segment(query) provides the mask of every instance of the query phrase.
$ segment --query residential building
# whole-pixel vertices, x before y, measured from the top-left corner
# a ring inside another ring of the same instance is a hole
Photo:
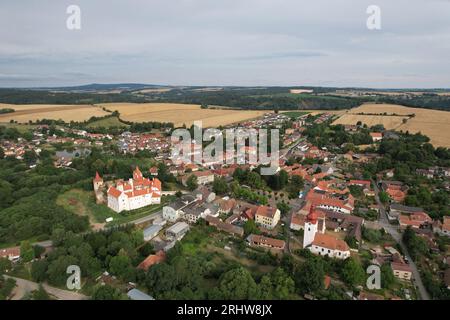
[[[392,261],[391,266],[394,276],[398,278],[398,279],[410,281],[412,277],[412,271],[409,265],[405,263],[397,262],[393,262]]]
[[[10,247],[12,248],[8,248],[0,249],[0,258],[5,258],[10,260],[11,261],[17,261],[20,257],[21,252],[20,251],[20,247]]]
[[[166,257],[166,255],[164,251],[162,249],[155,254],[150,255],[144,260],[139,264],[137,268],[146,271],[152,266],[154,265],[162,262],[165,261]]]
[[[271,230],[275,228],[278,223],[280,219],[280,211],[279,209],[266,206],[259,206],[256,211],[255,216],[255,223],[260,226],[267,229]]]
[[[285,241],[271,238],[260,235],[250,234],[247,238],[248,243],[252,246],[257,246],[265,248],[273,249],[284,250],[285,246]]]

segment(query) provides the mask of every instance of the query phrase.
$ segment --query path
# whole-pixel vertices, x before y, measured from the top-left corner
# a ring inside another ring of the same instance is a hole
[[[16,287],[13,291],[12,296],[12,300],[19,300],[23,298],[26,294],[39,289],[39,284],[35,282],[15,277],[10,277],[12,276],[5,275],[6,278],[13,278],[16,282]],[[84,295],[79,293],[61,289],[50,286],[44,283],[45,284],[41,284],[48,294],[54,297],[59,300],[85,300],[89,298]]]

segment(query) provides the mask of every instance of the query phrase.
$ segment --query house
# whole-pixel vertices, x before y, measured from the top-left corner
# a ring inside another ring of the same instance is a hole
[[[279,209],[266,206],[259,206],[256,211],[255,216],[255,223],[260,226],[267,229],[271,230],[275,228],[278,223],[280,219],[280,211]]]
[[[450,218],[449,216],[445,216],[443,219],[443,223],[442,223],[439,221],[435,221],[433,224],[433,232],[437,233],[441,235],[450,236]]]
[[[394,276],[398,278],[398,279],[410,281],[412,277],[412,271],[409,265],[405,263],[399,262],[391,262],[391,266]]]
[[[319,212],[312,205],[309,214],[307,215],[304,227],[303,248],[308,248],[311,252],[315,254],[344,260],[350,257],[350,250],[346,242],[340,239],[336,238],[331,235],[323,233],[318,232],[319,228],[318,219],[319,221]]]
[[[397,203],[403,202],[406,196],[408,188],[404,186],[402,182],[396,181],[383,181],[382,180],[381,185],[383,189],[389,196],[394,202],[399,202]]]
[[[17,261],[20,257],[21,252],[20,251],[20,247],[12,247],[8,248],[0,249],[0,258],[5,258],[10,260],[11,261]]]
[[[127,295],[130,300],[155,300],[154,298],[147,294],[137,289],[133,289],[129,291],[128,291]]]
[[[155,254],[150,255],[143,261],[139,264],[137,268],[146,271],[148,271],[149,268],[154,265],[162,262],[165,261],[166,257],[166,255],[164,251],[162,249]]]
[[[244,229],[242,227],[236,226],[230,223],[223,222],[223,221],[216,217],[211,216],[207,216],[205,219],[210,226],[214,226],[217,230],[225,232],[235,236],[242,237],[243,237],[244,233]]]
[[[184,213],[182,210],[187,204],[181,201],[182,200],[178,200],[173,203],[167,206],[164,206],[162,212],[162,218],[170,222],[174,222],[178,220]]]
[[[235,199],[220,199],[215,202],[219,205],[219,214],[225,213],[224,214],[230,213],[235,207],[236,207],[237,203]]]
[[[424,209],[417,207],[406,206],[395,203],[390,205],[389,213],[389,217],[392,221],[396,219],[400,222],[401,218],[405,225],[412,225],[417,224],[416,227],[418,227],[422,224],[426,222],[431,222],[431,218],[425,213]],[[410,217],[412,217],[412,222],[410,218]],[[418,223],[414,223],[415,220]],[[403,218],[400,216],[404,216]]]
[[[110,186],[107,192],[108,198],[108,207],[114,211],[119,213],[123,211],[128,211],[144,207],[153,204],[159,204],[161,200],[161,194],[162,188],[160,179],[155,178],[151,179],[144,178],[138,166],[133,173],[133,178],[130,178],[126,183],[122,180],[118,180],[115,186]]]
[[[429,216],[429,215],[424,212],[417,212],[406,215],[402,213],[398,218],[399,223],[401,228],[405,228],[409,226],[413,228],[420,228],[428,224],[432,224],[432,220]]]
[[[370,135],[372,139],[373,142],[377,142],[382,140],[383,138],[383,134],[378,132],[371,132]]]
[[[271,238],[260,235],[259,235],[252,234],[247,237],[247,240],[250,246],[255,246],[273,249],[283,250],[285,247],[285,241]]]
[[[143,231],[144,239],[144,241],[149,241],[158,235],[158,234],[162,229],[163,227],[160,225],[151,225]]]
[[[187,223],[183,222],[177,222],[177,223],[170,227],[165,231],[165,234],[168,239],[176,240],[180,240],[189,230],[189,226]]]
[[[152,166],[149,170],[150,175],[153,176],[157,176],[158,174],[158,168],[154,166],[153,168]]]
[[[215,200],[216,196],[216,194],[215,193],[210,191],[207,187],[203,186],[202,186],[198,188],[198,189],[195,193],[196,198],[200,201],[210,203]]]
[[[200,218],[201,218],[202,212],[203,211],[199,210],[197,206],[189,206],[185,208],[184,209],[184,218],[188,223],[193,224],[197,223]]]
[[[187,186],[187,182],[190,176],[193,175],[197,177],[197,182],[199,185],[203,185],[214,182],[214,174],[211,170],[207,170],[205,171],[198,171],[186,174],[181,177],[181,181],[184,186]]]

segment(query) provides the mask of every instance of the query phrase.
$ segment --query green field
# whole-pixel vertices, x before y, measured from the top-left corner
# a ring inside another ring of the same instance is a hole
[[[8,123],[4,122],[0,122],[0,126],[3,126],[7,128],[13,128],[17,129],[20,133],[24,133],[31,130],[36,128],[38,126],[36,125],[24,124]]]
[[[119,121],[120,120],[116,117],[107,117],[107,118],[99,120],[92,122],[87,125],[88,128],[96,128],[100,127],[109,128],[113,127],[126,128],[130,126]]]
[[[282,112],[282,114],[294,119],[296,119],[304,115],[309,114],[309,112],[295,111],[289,111],[287,112]]]

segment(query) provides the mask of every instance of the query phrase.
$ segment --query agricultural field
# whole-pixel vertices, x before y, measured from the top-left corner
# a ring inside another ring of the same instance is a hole
[[[11,108],[16,111],[12,113],[0,114],[0,122],[9,122],[13,120],[19,123],[26,123],[31,120],[32,121],[47,119],[62,120],[67,122],[74,121],[83,121],[87,120],[93,116],[100,117],[110,114],[97,106],[87,105],[22,105],[0,104],[0,108]]]
[[[118,111],[122,120],[134,122],[148,122],[152,121],[159,122],[172,122],[176,126],[181,126],[184,124],[189,127],[195,121],[203,121],[203,127],[214,127],[222,125],[226,125],[251,119],[258,118],[269,111],[245,111],[225,109],[201,109],[200,105],[165,103],[146,103],[142,104],[130,103],[112,103],[110,104],[100,104],[98,105],[112,111]]]
[[[332,124],[355,124],[359,121],[370,126],[378,124],[383,124],[386,129],[414,133],[420,132],[430,137],[432,145],[437,146],[450,147],[450,112],[436,110],[406,107],[398,105],[382,104],[364,104],[359,107],[349,110]],[[386,113],[388,115],[373,115]],[[415,117],[410,117],[413,113]],[[357,114],[364,113],[364,115]]]

